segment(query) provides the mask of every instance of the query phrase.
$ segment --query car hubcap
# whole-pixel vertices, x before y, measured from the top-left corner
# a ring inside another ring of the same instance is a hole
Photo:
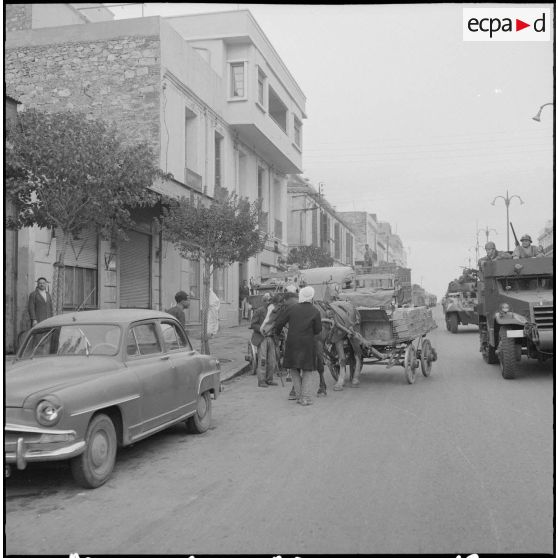
[[[198,411],[198,416],[203,418],[206,414],[207,410],[207,403],[205,397],[201,397],[198,402],[198,406],[197,413]]]
[[[95,467],[100,467],[106,463],[107,458],[109,451],[109,447],[108,440],[104,432],[98,432],[95,436],[91,442],[91,459]]]

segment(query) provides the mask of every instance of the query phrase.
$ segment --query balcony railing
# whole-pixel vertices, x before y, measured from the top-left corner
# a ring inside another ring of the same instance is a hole
[[[187,186],[198,191],[202,192],[202,176],[193,171],[186,167],[185,170],[185,182]]]

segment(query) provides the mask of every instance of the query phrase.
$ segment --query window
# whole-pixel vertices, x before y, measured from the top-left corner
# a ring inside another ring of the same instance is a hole
[[[200,276],[201,272],[200,267],[200,261],[189,261],[189,283],[190,297],[194,299],[200,299]]]
[[[70,309],[74,310],[78,308],[84,309],[97,307],[97,270],[88,268],[65,266],[64,271],[64,278],[65,282],[64,291],[64,309]]]
[[[167,351],[171,351],[183,349],[192,350],[192,348],[184,333],[176,324],[167,322],[161,322],[161,328],[163,333],[163,337]]]
[[[263,107],[265,107],[265,87],[266,77],[263,71],[258,67],[258,86],[257,99],[259,104]]]
[[[269,105],[268,110],[271,117],[282,130],[287,134],[287,109],[284,103],[280,99],[279,97],[271,87],[269,87]]]
[[[300,120],[295,116],[294,117],[294,142],[298,147],[302,147],[302,124]]]
[[[353,241],[350,233],[346,231],[346,263],[350,265],[352,265],[353,255]]]
[[[335,223],[334,226],[334,256],[336,259],[340,259],[341,255],[341,234],[340,227],[339,223]]]
[[[156,336],[155,324],[151,323],[138,325],[130,329],[127,339],[127,355],[132,356],[148,355],[150,354],[161,353],[161,347],[157,335]]]
[[[245,98],[245,66],[244,62],[230,63],[230,86],[231,84],[230,96],[234,98]]]
[[[214,149],[214,162],[215,184],[215,198],[224,196],[227,193],[221,191],[224,190],[222,182],[222,151],[223,137],[219,134],[215,132]]]

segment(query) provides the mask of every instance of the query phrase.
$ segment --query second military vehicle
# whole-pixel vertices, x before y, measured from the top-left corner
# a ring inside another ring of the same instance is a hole
[[[453,333],[457,333],[459,324],[466,325],[473,324],[478,326],[478,314],[476,310],[477,300],[477,283],[478,277],[476,269],[471,269],[465,268],[460,278],[450,282],[445,296],[442,301],[447,330]]]

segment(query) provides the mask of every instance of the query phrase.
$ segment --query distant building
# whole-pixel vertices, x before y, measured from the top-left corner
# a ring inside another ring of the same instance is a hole
[[[382,222],[378,222],[378,236],[385,250],[382,258],[379,262],[395,263],[400,266],[406,267],[407,263],[406,253],[404,249],[403,244],[399,236],[391,231],[391,225],[387,222],[380,221]]]
[[[163,18],[157,16],[112,21],[112,14],[101,4],[5,4],[5,81],[25,106],[45,111],[81,110],[92,117],[116,122],[131,140],[148,140],[157,155],[159,167],[175,178],[152,185],[154,190],[170,195],[210,200],[231,191],[251,200],[262,199],[265,216],[263,227],[269,238],[264,251],[248,261],[214,273],[212,287],[221,300],[220,318],[225,326],[237,323],[239,283],[244,279],[256,278],[276,270],[279,257],[287,254],[287,176],[302,171],[303,125],[306,97],[249,11],[243,10]],[[168,308],[179,289],[191,293],[192,301],[187,318],[190,322],[199,322],[201,279],[200,264],[183,259],[152,225],[153,210],[134,213],[137,229],[128,232],[129,242],[103,240],[91,229],[67,252],[66,273],[71,274],[64,304],[69,311],[82,303],[84,308]],[[22,293],[32,290],[36,277],[45,276],[52,282],[57,234],[35,227],[27,233],[25,257],[29,260],[28,275],[20,277]],[[19,307],[18,314],[22,328],[26,309]]]
[[[554,250],[553,251],[554,233],[554,220],[548,220],[545,225],[545,226],[540,232],[538,238],[538,244],[542,246],[544,250],[544,254],[548,256],[553,256]]]
[[[364,260],[365,245],[367,244],[372,253],[372,261],[375,266],[379,261],[378,252],[378,223],[375,214],[371,214],[363,211],[354,211],[350,212],[338,212],[341,217],[351,228],[355,235],[355,262]]]
[[[312,185],[308,180],[300,176],[290,176],[288,184],[289,212],[288,233],[289,250],[303,246],[315,246],[320,247],[334,259],[335,265],[354,265],[354,256],[355,236],[350,226],[342,217]]]

